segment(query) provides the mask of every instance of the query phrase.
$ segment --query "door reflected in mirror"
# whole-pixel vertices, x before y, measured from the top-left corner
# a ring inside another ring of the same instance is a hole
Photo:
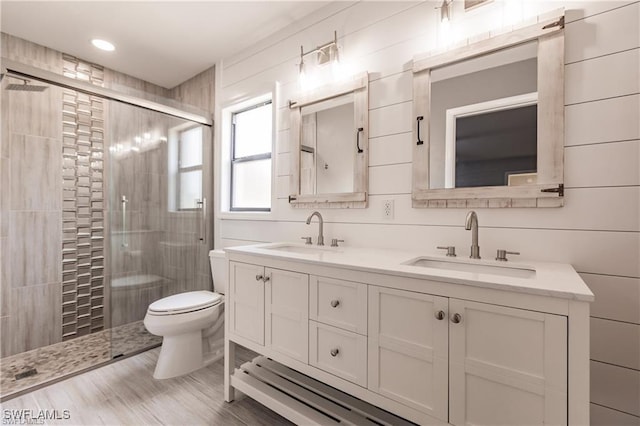
[[[429,185],[430,189],[525,185],[537,183],[537,124],[538,120],[537,71],[537,40],[536,41],[433,69],[431,73],[431,100],[430,104],[431,122],[429,138]]]
[[[357,131],[355,123],[354,94],[350,93],[304,106],[301,109],[300,177],[300,195],[347,193],[354,192],[354,181]]]

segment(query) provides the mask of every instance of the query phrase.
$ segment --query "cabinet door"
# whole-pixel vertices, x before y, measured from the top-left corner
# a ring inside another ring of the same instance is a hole
[[[370,390],[421,411],[433,417],[447,421],[448,395],[448,298],[378,287],[369,286],[368,386]],[[441,319],[436,315],[442,310]]]
[[[228,290],[230,303],[229,328],[230,332],[264,346],[264,283],[262,279],[264,275],[264,267],[255,265],[234,262],[230,262],[229,288]]]
[[[558,425],[567,424],[567,317],[461,300],[450,299],[450,422],[455,425]],[[460,315],[459,321],[453,317],[456,313]]]
[[[270,347],[274,350],[304,363],[308,363],[308,279],[308,275],[299,273],[275,269],[266,268],[265,303],[265,318],[266,340],[265,345]]]

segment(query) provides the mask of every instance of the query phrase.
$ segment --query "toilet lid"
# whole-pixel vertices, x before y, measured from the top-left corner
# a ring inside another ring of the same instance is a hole
[[[221,294],[208,291],[192,291],[169,296],[156,301],[151,304],[148,309],[151,312],[156,313],[173,314],[189,312],[213,306],[219,303],[223,299]]]

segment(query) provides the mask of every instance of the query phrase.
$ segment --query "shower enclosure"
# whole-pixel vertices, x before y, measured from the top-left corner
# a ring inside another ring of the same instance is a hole
[[[141,349],[161,340],[146,333],[141,322],[149,304],[160,298],[186,291],[211,289],[211,282],[208,255],[210,240],[206,235],[211,228],[206,204],[211,186],[210,181],[211,136],[209,127],[183,119],[125,104],[112,102],[109,106],[109,129],[108,138],[111,142],[108,155],[110,221],[110,322],[112,333],[112,355],[117,356]]]
[[[207,117],[174,103],[170,107],[91,85],[105,78],[102,68],[64,57],[64,74],[85,82],[4,60],[2,83],[2,145],[0,151],[2,204],[0,235],[2,347],[0,397],[120,357],[158,345],[161,339],[146,332],[142,323],[149,303],[178,292],[212,289],[208,255],[212,242],[212,216],[206,202],[212,199],[212,133]]]

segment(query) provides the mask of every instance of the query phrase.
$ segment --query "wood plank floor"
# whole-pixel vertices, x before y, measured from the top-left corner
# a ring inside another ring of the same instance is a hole
[[[52,425],[223,425],[291,425],[288,421],[250,398],[244,396],[230,404],[223,401],[223,360],[185,376],[161,381],[153,379],[152,375],[159,352],[157,348],[35,391],[2,403],[2,417],[6,420],[7,410],[30,410],[35,415],[40,410],[57,410],[60,415],[65,410],[69,410],[70,419],[48,420],[43,424]],[[252,354],[238,351],[238,364],[251,358]]]

